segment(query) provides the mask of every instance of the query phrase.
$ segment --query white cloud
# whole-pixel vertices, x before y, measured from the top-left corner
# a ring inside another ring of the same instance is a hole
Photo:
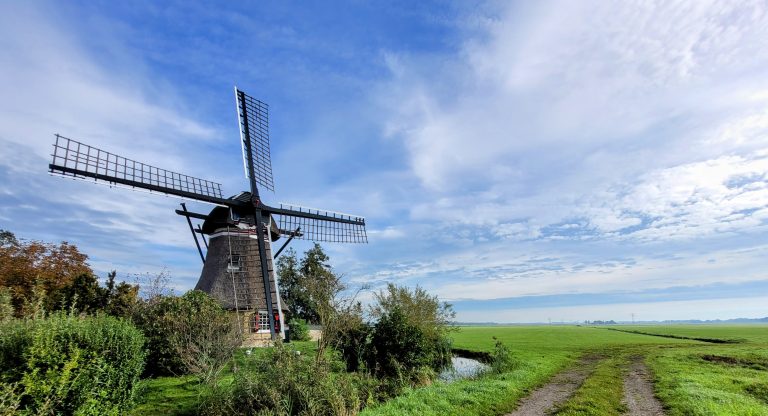
[[[593,232],[607,238],[630,228],[638,238],[693,237],[755,228],[766,203],[765,151],[768,147],[767,101],[764,93],[768,88],[768,52],[760,40],[768,38],[768,7],[762,2],[605,2],[542,2],[522,7],[514,3],[487,25],[485,33],[470,39],[453,59],[424,60],[403,55],[386,55],[394,80],[385,93],[394,105],[386,127],[389,134],[402,138],[409,151],[412,171],[430,193],[410,210],[414,220],[487,226],[498,236],[515,239],[537,238],[543,230],[584,218]],[[742,173],[757,178],[750,188],[728,188],[724,182]],[[654,231],[640,232],[652,219]],[[568,233],[549,237],[559,239]],[[590,238],[583,234],[572,238]]]
[[[171,212],[179,201],[161,196],[114,189],[48,176],[47,167],[55,132],[127,157],[173,170],[205,176],[215,168],[195,162],[205,157],[205,152],[185,153],[190,149],[211,145],[218,140],[217,130],[187,116],[182,105],[174,102],[175,92],[144,76],[141,59],[126,58],[119,63],[131,65],[117,67],[88,48],[85,41],[55,16],[56,8],[47,9],[37,4],[16,2],[0,4],[0,89],[4,98],[0,102],[0,172],[5,180],[0,185],[3,201],[0,211],[9,224],[3,226],[24,237],[71,241],[91,256],[92,266],[101,272],[115,267],[122,273],[129,271],[155,271],[166,265],[183,259],[167,253],[175,249],[189,250],[192,262],[195,254],[184,221]],[[177,276],[183,279],[196,278],[197,273],[180,266]],[[152,245],[157,256],[143,259],[146,245]],[[15,201],[27,201],[43,211],[36,213]],[[122,45],[115,43],[109,45],[117,56]],[[29,219],[33,225],[17,223]]]

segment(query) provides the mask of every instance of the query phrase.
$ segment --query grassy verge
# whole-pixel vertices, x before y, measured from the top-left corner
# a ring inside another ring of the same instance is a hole
[[[768,359],[768,352],[765,348],[745,347],[718,347],[692,348],[677,350],[669,350],[652,357],[649,363],[655,375],[657,396],[665,403],[669,415],[768,415],[768,377],[760,365]],[[754,365],[748,364],[754,361]]]

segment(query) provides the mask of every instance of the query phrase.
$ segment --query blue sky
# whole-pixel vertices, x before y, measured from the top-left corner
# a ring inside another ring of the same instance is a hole
[[[276,193],[263,196],[268,203],[287,202],[366,216],[370,239],[369,245],[326,245],[334,267],[351,285],[418,284],[454,304],[460,320],[510,322],[653,319],[768,317],[768,65],[768,7],[763,1],[621,2],[334,2],[71,2],[2,2],[0,8],[0,226],[26,238],[76,243],[100,274],[115,268],[121,277],[168,270],[178,291],[193,287],[201,267],[184,219],[173,214],[180,200],[47,176],[46,169],[54,132],[148,163],[220,182],[230,195],[244,189],[232,86],[269,103]],[[192,210],[203,211],[209,207],[191,203]]]

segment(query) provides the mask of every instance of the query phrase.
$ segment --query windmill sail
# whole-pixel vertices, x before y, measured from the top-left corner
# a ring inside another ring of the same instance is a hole
[[[274,191],[274,184],[272,171],[269,136],[268,105],[254,98],[235,88],[242,151],[246,178],[251,181],[251,193],[257,194],[255,182],[267,189]]]
[[[159,168],[119,156],[111,153],[62,136],[57,134],[52,157],[52,161],[49,165],[49,172],[60,175],[82,179],[93,179],[113,184],[118,184],[216,204],[225,204],[230,202],[222,198],[221,184]]]
[[[285,232],[290,233],[295,238],[320,242],[355,243],[367,243],[367,237],[364,218],[355,216],[290,205],[281,204],[279,208],[268,207],[265,210],[278,217],[279,228]],[[300,232],[292,234],[292,231],[300,228]]]

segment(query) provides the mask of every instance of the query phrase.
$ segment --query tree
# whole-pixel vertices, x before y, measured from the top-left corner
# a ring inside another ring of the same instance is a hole
[[[290,317],[303,319],[313,324],[320,324],[321,318],[319,308],[329,304],[331,296],[344,289],[339,277],[335,274],[327,263],[329,258],[320,245],[315,243],[313,247],[304,253],[304,257],[299,262],[296,257],[296,253],[291,249],[278,259],[278,282],[283,299],[288,308]]]
[[[302,319],[306,320],[304,312],[309,304],[308,293],[305,288],[303,282],[298,266],[298,262],[295,250],[290,248],[277,260],[277,275],[282,299],[287,309],[290,318]]]
[[[105,300],[102,305],[108,315],[120,317],[130,317],[138,301],[139,286],[126,283],[125,280],[115,285],[116,271],[112,270],[108,275],[105,287]]]
[[[349,362],[348,367],[356,369],[359,343],[350,343],[348,337],[358,337],[366,332],[361,330],[364,326],[361,304],[356,300],[357,294],[343,295],[348,288],[343,283],[340,276],[334,273],[328,263],[329,258],[317,242],[312,248],[305,252],[301,262],[297,260],[295,251],[290,250],[278,260],[278,280],[283,300],[288,307],[291,319],[303,319],[314,324],[320,324],[323,329],[323,335],[318,342],[317,360],[325,359],[324,351],[330,346],[338,348],[346,355],[354,358],[344,359]]]
[[[36,292],[42,299],[45,306],[51,306],[57,299],[54,293],[71,284],[80,276],[94,274],[87,262],[87,256],[79,251],[77,247],[66,242],[55,244],[36,241],[18,240],[12,232],[0,230],[0,287],[6,287],[10,289],[12,301],[16,315],[23,315],[34,302]]]
[[[46,310],[51,311],[65,309],[70,309],[85,313],[94,313],[99,310],[103,310],[106,302],[106,290],[100,286],[96,277],[91,274],[81,274],[74,279],[70,284],[48,295],[48,305],[46,305]]]

